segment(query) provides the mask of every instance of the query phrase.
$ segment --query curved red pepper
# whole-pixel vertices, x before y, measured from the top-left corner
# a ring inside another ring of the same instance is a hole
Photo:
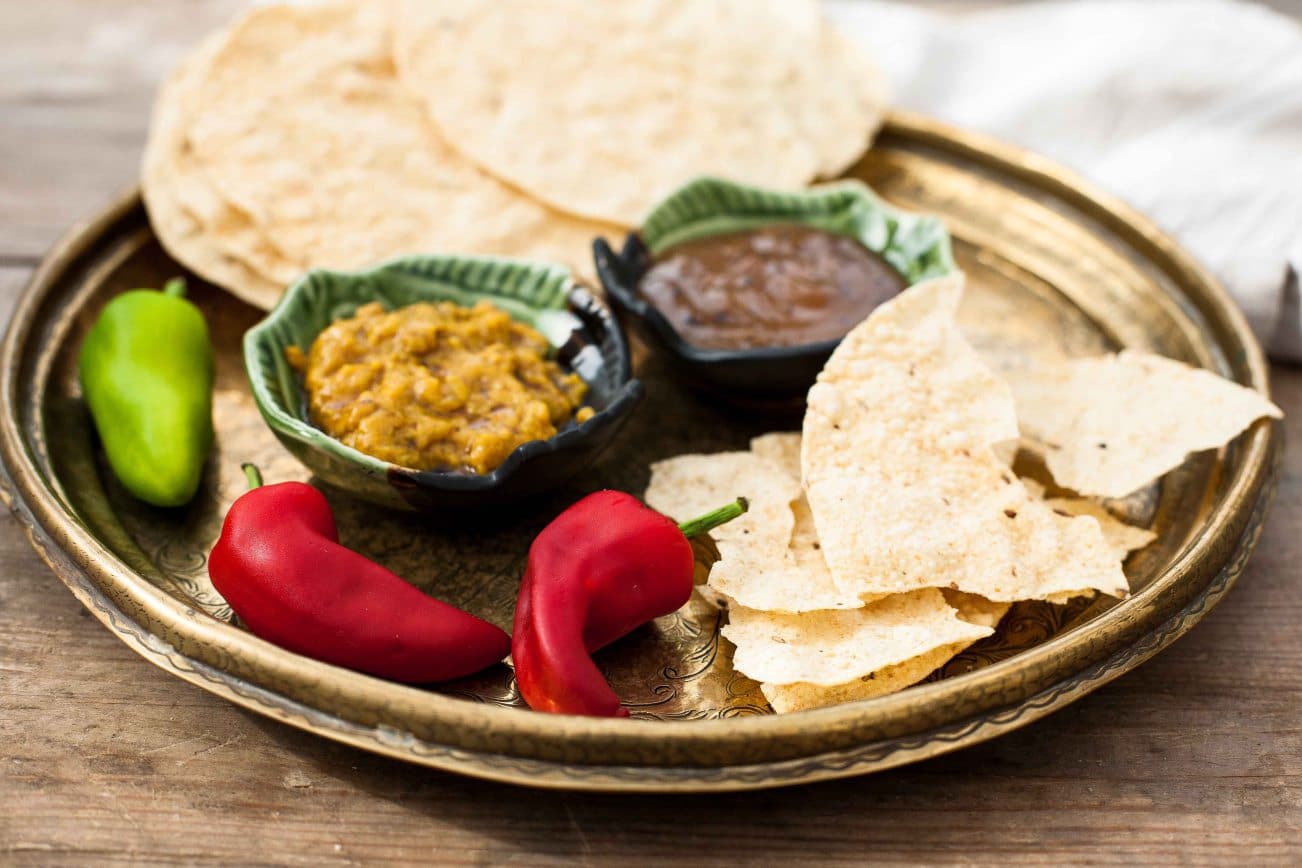
[[[580,500],[550,523],[532,543],[517,603],[511,652],[521,696],[534,710],[593,716],[629,716],[589,655],[654,618],[674,612],[687,602],[693,590],[694,557],[688,538],[740,515],[747,508],[744,499],[680,526],[626,493],[602,490]]]
[[[493,625],[424,594],[392,572],[339,544],[336,526],[329,504],[319,490],[303,483],[289,482],[261,487],[254,468],[245,467],[255,487],[232,504],[207,564],[213,585],[254,634],[288,650],[326,662],[403,682],[426,683],[466,676],[503,659],[509,650],[510,637]]]

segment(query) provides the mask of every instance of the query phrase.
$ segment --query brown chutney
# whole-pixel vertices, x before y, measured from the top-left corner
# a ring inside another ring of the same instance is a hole
[[[672,246],[656,258],[639,283],[639,293],[665,316],[681,337],[690,344],[706,349],[742,349],[797,346],[839,339],[877,307],[906,288],[906,281],[890,264],[851,237],[797,224],[773,224],[752,229],[704,237]]]

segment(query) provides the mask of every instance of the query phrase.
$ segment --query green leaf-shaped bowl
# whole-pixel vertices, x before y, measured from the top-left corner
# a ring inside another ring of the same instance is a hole
[[[700,348],[685,341],[664,315],[640,295],[637,286],[657,255],[678,244],[704,237],[777,224],[800,224],[852,237],[890,264],[910,285],[956,271],[949,235],[939,218],[902,211],[887,204],[862,182],[846,179],[795,192],[771,190],[705,176],[688,183],[657,205],[647,216],[640,230],[629,235],[618,254],[604,238],[594,241],[595,267],[612,306],[624,317],[632,321],[647,341],[668,356],[687,381],[729,399],[750,404],[785,404],[801,401],[840,339],[798,346],[728,350]]]
[[[438,255],[405,257],[363,271],[311,271],[294,283],[268,317],[245,334],[243,352],[253,395],[262,416],[282,443],[320,479],[372,502],[405,509],[459,508],[510,503],[556,486],[587,466],[613,439],[644,392],[640,381],[632,378],[629,351],[618,323],[606,305],[559,266],[504,258]],[[444,471],[421,471],[395,465],[353,449],[314,426],[308,417],[306,396],[301,380],[286,360],[285,349],[293,344],[306,350],[319,333],[334,320],[352,315],[361,305],[378,300],[387,310],[435,299],[468,306],[485,299],[544,334],[562,366],[578,374],[590,387],[585,402],[596,414],[582,425],[571,421],[550,439],[522,444],[493,472],[484,474]]]

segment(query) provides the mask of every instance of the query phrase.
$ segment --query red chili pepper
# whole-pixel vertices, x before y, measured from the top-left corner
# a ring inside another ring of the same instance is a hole
[[[517,683],[524,699],[534,710],[593,716],[629,716],[589,655],[654,618],[674,612],[687,602],[693,590],[694,555],[687,539],[741,515],[747,508],[744,498],[681,526],[625,493],[601,490],[580,500],[550,523],[532,543],[517,603],[512,651]]]
[[[260,476],[252,465],[244,465],[252,488],[231,506],[207,564],[213,585],[253,633],[281,647],[319,660],[402,682],[425,683],[457,678],[476,672],[506,657],[511,639],[494,625],[426,595],[389,570],[340,545],[332,512],[323,494],[305,483],[289,482],[262,487]]]

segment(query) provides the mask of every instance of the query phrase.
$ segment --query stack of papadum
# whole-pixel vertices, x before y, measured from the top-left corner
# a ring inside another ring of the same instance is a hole
[[[451,252],[518,256],[559,262],[582,274],[590,269],[592,238],[621,236],[657,200],[699,174],[794,188],[842,171],[865,151],[881,120],[885,100],[881,77],[822,20],[816,0],[626,0],[611,4],[580,0],[352,0],[347,2],[259,7],[202,45],[171,77],[158,98],[143,167],[143,194],[156,233],[168,251],[187,267],[257,306],[271,307],[292,279],[313,267],[357,268],[401,254]]]
[[[963,339],[955,320],[963,289],[961,275],[920,283],[881,307],[845,337],[809,393],[802,433],[773,433],[754,439],[748,452],[679,456],[654,465],[646,502],[671,516],[694,516],[738,494],[750,497],[750,513],[713,531],[720,557],[701,593],[728,609],[723,635],[735,646],[734,667],[759,683],[774,710],[784,712],[883,695],[920,681],[970,644],[992,634],[1011,604],[1025,599],[1062,603],[1080,595],[1129,593],[1123,563],[1129,553],[1152,542],[1153,532],[1118,521],[1096,497],[1122,497],[1179,465],[1190,452],[1220,446],[1257,419],[1282,415],[1266,398],[1205,371],[1141,352],[1074,360],[1004,379]],[[1019,441],[1041,452],[1057,486],[1076,494],[1046,499],[1044,485],[1017,477],[1008,461]]]

